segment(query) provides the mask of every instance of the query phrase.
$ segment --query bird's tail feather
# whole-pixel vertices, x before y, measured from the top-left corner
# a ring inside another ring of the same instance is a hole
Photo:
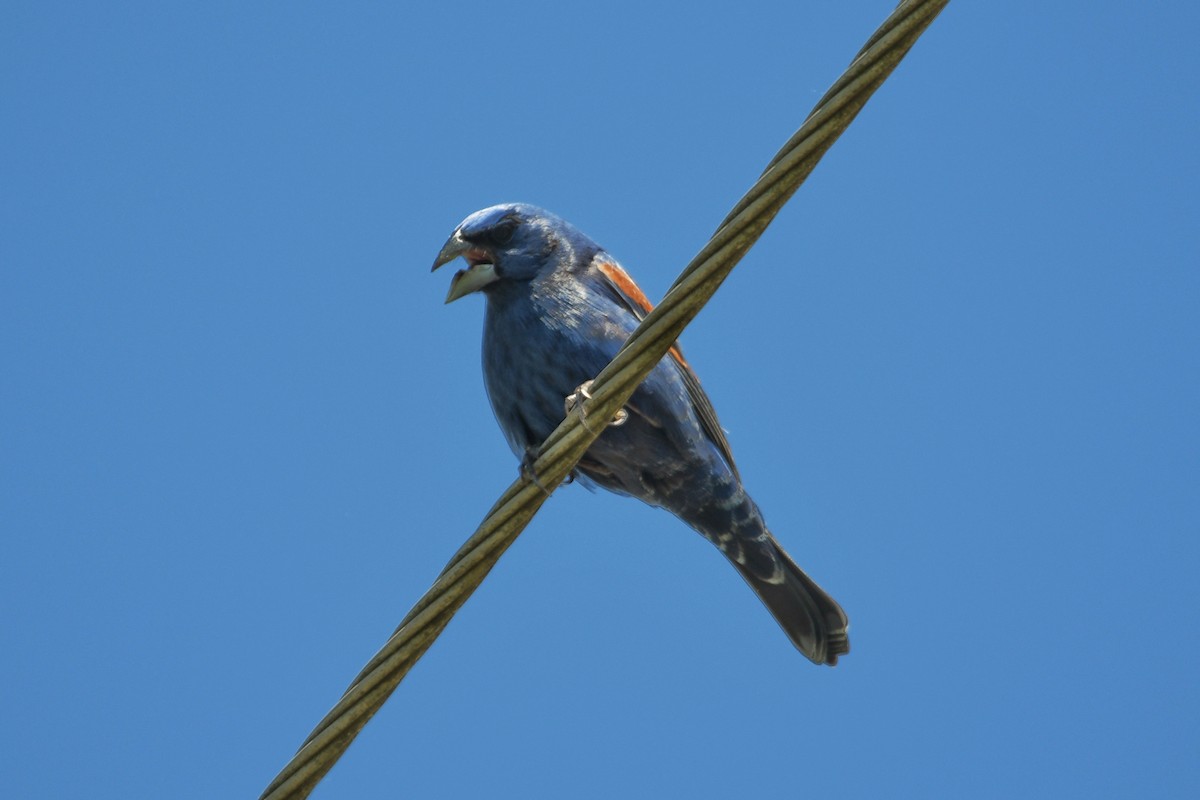
[[[734,476],[711,487],[707,495],[716,499],[697,511],[680,515],[725,554],[772,614],[796,647],[808,658],[818,664],[835,665],[839,656],[849,653],[848,620],[841,607],[796,564],[771,535],[756,505]]]
[[[732,562],[742,576],[762,601],[797,648],[814,663],[834,666],[839,656],[849,653],[848,620],[838,603],[810,578],[773,539],[769,541],[785,571],[781,582],[771,582],[764,580],[736,561]]]

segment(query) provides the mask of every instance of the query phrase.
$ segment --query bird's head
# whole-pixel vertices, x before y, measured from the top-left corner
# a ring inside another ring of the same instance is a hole
[[[447,303],[506,281],[529,281],[543,273],[594,255],[600,248],[567,222],[544,210],[524,203],[506,203],[475,212],[460,223],[440,251],[433,265],[433,271],[461,256],[469,265],[455,274],[446,298]]]

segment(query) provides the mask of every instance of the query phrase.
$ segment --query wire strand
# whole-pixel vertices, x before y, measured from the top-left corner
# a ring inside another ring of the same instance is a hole
[[[510,485],[425,594],[263,793],[261,800],[290,800],[307,797],[457,612],[599,434],[581,425],[581,414],[594,419],[611,419],[664,355],[829,149],[949,0],[910,0],[901,3],[870,39],[805,120],[670,288],[662,302],[646,317],[608,366],[593,380],[590,399],[564,420],[544,443],[532,468],[544,490],[523,476]]]

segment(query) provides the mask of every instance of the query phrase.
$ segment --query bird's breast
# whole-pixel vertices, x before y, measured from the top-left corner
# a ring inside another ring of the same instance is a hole
[[[515,453],[522,456],[525,450],[541,443],[564,418],[564,400],[578,386],[595,375],[608,361],[594,349],[580,329],[578,316],[540,307],[532,302],[517,304],[489,304],[483,339],[483,368],[486,388],[496,417]]]

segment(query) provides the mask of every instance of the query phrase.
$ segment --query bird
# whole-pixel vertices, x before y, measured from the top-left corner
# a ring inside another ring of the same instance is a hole
[[[607,365],[653,305],[613,256],[572,224],[539,207],[523,203],[503,203],[471,213],[455,228],[434,260],[433,271],[461,257],[467,265],[452,277],[445,303],[479,292],[486,298],[482,350],[485,385],[495,417],[523,472],[530,469],[541,444],[586,394],[591,380]],[[813,663],[832,666],[849,651],[848,618],[838,603],[800,568],[769,531],[760,510],[744,488],[725,432],[697,377],[676,343],[598,436],[577,465],[571,477],[589,488],[599,487],[665,509],[706,538],[720,550],[766,606],[796,648]]]

